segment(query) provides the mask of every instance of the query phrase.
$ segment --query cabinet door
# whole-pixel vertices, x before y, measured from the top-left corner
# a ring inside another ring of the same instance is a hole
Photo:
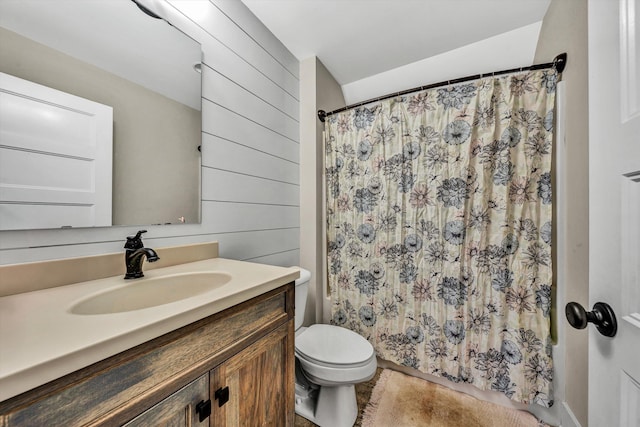
[[[200,426],[204,427],[209,425],[209,416],[200,423],[200,416],[196,408],[200,402],[207,402],[209,398],[209,375],[203,375],[197,379],[141,414],[123,426],[128,427],[138,427],[158,426],[169,427],[193,427]]]
[[[293,320],[290,320],[262,339],[230,358],[211,372],[212,426],[240,426],[244,427],[261,426],[293,426],[294,418],[294,371]]]

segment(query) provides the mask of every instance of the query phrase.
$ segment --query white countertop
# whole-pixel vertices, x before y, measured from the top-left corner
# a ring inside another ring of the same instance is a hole
[[[295,268],[286,268],[218,258],[145,271],[145,278],[129,281],[119,276],[8,296],[0,298],[0,402],[169,332],[218,312],[295,280],[299,277],[299,270]],[[90,295],[109,288],[124,287],[134,282],[167,275],[202,271],[217,271],[229,274],[233,278],[227,284],[199,295],[160,306],[119,313],[95,315],[84,315],[72,314],[69,310],[74,303]]]

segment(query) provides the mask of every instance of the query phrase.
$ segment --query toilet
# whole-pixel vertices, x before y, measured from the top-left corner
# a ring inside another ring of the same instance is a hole
[[[317,324],[306,327],[302,327],[308,290],[308,286],[311,275],[310,271],[300,268],[300,277],[295,283],[295,359],[296,392],[295,413],[322,427],[352,427],[357,417],[358,411],[354,384],[370,380],[376,372],[377,364],[374,349],[366,339],[353,331],[333,325]]]

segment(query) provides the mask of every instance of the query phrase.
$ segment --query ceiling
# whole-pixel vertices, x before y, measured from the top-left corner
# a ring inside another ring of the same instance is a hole
[[[551,0],[241,0],[288,49],[299,61],[316,55],[332,74],[339,84],[344,85],[386,71],[427,58],[537,22],[543,19]]]

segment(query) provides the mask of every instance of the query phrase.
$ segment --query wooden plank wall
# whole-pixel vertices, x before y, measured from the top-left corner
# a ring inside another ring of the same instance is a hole
[[[239,0],[167,0],[167,18],[173,25],[201,43],[203,51],[202,223],[197,225],[146,226],[145,243],[149,248],[219,240],[221,257],[280,265],[299,265],[299,98],[298,61]],[[0,265],[123,251],[124,238],[140,228],[127,226],[91,229],[9,231],[0,233]]]

